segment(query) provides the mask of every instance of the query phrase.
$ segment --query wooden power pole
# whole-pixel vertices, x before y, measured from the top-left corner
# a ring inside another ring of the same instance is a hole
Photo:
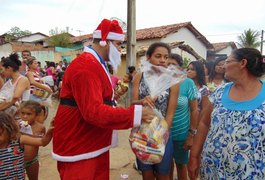
[[[136,0],[127,0],[127,35],[126,54],[126,72],[128,72],[128,67],[131,66],[136,66],[136,25]],[[126,105],[127,106],[130,104],[131,100],[131,83],[130,83],[128,92]]]
[[[261,38],[260,51],[262,55],[263,53],[263,47],[264,39],[263,41],[264,30],[262,30],[261,33]]]

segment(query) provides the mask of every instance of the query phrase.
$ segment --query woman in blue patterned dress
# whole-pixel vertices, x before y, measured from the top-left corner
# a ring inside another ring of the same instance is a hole
[[[208,106],[203,113],[203,116],[198,126],[198,130],[190,156],[189,171],[190,179],[195,179],[200,167],[200,179],[254,179],[265,179],[265,99],[265,82],[258,79],[265,73],[265,59],[258,50],[251,48],[242,48],[234,50],[225,62],[225,78],[232,82],[223,85],[210,95]]]

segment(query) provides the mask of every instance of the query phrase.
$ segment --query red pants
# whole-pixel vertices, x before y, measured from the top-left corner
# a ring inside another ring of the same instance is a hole
[[[75,162],[62,162],[58,161],[57,163],[57,167],[60,175],[61,180],[109,180],[109,151],[106,152],[97,157],[91,159],[83,160]]]

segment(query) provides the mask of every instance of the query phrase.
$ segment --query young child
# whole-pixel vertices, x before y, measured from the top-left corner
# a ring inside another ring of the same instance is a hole
[[[129,83],[131,82],[132,78],[133,78],[131,74],[127,73],[123,78],[123,79],[118,81],[117,84],[115,91],[115,97],[116,101],[120,96],[122,96],[127,92],[129,87]]]
[[[52,137],[52,130],[53,128],[51,123],[50,127],[47,132],[42,138],[38,137],[33,137],[25,135],[19,133],[19,127],[16,121],[8,114],[4,112],[0,112],[0,179],[25,179],[24,168],[24,145],[30,145],[38,147],[39,146],[45,146],[51,141]]]
[[[45,127],[43,123],[43,118],[40,123],[40,118],[39,116],[43,114],[43,106],[39,103],[35,101],[30,100],[22,103],[20,109],[20,115],[21,119],[20,124],[20,132],[26,134],[42,137],[45,133]],[[39,146],[25,145],[24,150],[24,166],[26,170],[27,175],[29,179],[29,180],[33,180],[38,179],[39,169],[39,165],[38,156]]]

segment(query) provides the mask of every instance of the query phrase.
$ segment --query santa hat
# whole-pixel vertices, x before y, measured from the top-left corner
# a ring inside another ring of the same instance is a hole
[[[105,46],[106,44],[106,40],[113,40],[124,41],[125,36],[122,29],[119,24],[117,20],[113,20],[103,19],[100,24],[99,24],[97,28],[93,33],[93,38],[101,39],[100,44],[101,46]]]

